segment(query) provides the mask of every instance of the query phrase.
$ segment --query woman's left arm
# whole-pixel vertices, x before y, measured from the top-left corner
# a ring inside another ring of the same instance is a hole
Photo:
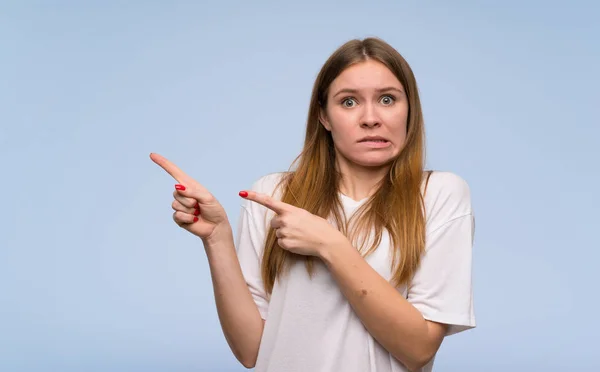
[[[446,331],[447,325],[426,320],[418,309],[405,299],[400,292],[374,270],[346,238],[322,251],[320,256],[337,282],[340,289],[370,334],[389,352],[411,370],[417,370],[429,362],[440,346]]]
[[[427,231],[425,252],[407,290],[408,294],[406,300],[397,289],[373,269],[346,237],[326,220],[301,209],[255,192],[247,192],[245,197],[273,210],[277,214],[271,221],[271,227],[277,230],[278,244],[282,248],[299,255],[317,256],[325,263],[340,289],[370,334],[391,354],[411,370],[418,370],[429,362],[439,348],[444,337],[474,327],[471,273],[474,220],[470,206],[470,198],[466,184],[456,178],[455,192],[448,191],[435,197],[441,207],[430,213],[428,222],[432,227]]]

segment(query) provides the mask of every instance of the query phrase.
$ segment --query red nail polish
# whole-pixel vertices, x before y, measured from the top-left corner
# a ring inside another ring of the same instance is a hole
[[[184,191],[186,189],[185,186],[178,184],[176,184],[175,187],[178,190]]]
[[[199,203],[197,202],[194,208],[199,209]]]
[[[194,217],[194,220],[192,221],[196,222],[200,219],[198,217]]]
[[[244,198],[248,196],[248,193],[245,191],[240,191],[239,194],[239,196],[244,197]]]
[[[198,209],[197,208],[194,212],[194,215],[197,216],[200,214],[200,210]]]

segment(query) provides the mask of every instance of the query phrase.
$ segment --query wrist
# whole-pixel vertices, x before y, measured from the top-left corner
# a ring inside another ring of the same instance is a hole
[[[218,225],[210,236],[201,239],[205,248],[205,249],[209,249],[220,246],[224,244],[228,244],[233,242],[233,232],[231,227],[229,223],[225,223],[227,224]]]
[[[332,239],[327,243],[322,245],[322,247],[318,253],[318,257],[328,266],[335,261],[336,255],[343,253],[349,249],[354,249],[352,245],[348,239],[340,232],[337,233],[334,239]]]

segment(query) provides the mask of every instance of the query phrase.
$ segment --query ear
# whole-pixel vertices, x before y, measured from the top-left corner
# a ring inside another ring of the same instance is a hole
[[[321,107],[319,110],[319,121],[324,127],[327,131],[331,131],[331,127],[327,118],[325,108]]]

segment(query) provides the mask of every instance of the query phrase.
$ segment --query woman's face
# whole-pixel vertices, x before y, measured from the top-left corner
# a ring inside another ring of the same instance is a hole
[[[403,86],[393,73],[379,61],[369,60],[351,66],[342,72],[330,85],[328,95],[326,108],[321,111],[320,120],[324,127],[331,132],[336,151],[338,164],[343,167],[357,165],[363,167],[379,167],[386,166],[397,157],[405,144],[409,106]]]

